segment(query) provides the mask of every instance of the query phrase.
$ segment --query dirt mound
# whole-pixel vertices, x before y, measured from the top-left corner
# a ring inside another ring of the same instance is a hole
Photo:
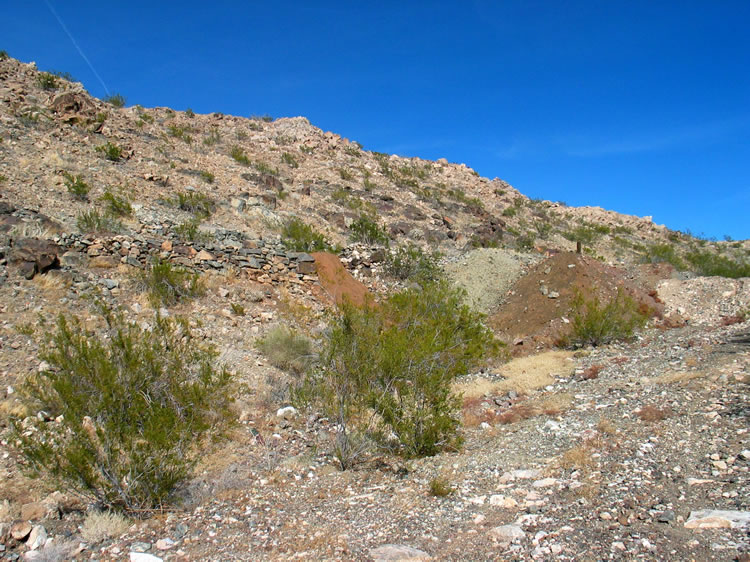
[[[479,248],[463,256],[460,260],[447,264],[444,269],[454,283],[466,290],[469,304],[475,309],[486,314],[490,314],[495,311],[501,302],[506,298],[508,290],[517,279],[522,275],[526,266],[537,261],[539,257],[529,254],[521,254],[508,250],[493,248]]]
[[[652,289],[623,271],[582,255],[570,252],[555,255],[536,265],[512,287],[509,298],[488,321],[500,338],[510,343],[515,341],[514,354],[525,354],[537,349],[551,346],[567,329],[568,324],[565,319],[569,314],[576,289],[580,290],[588,299],[596,294],[604,303],[615,296],[620,287],[640,304],[653,310],[660,316],[663,308]]]
[[[351,274],[346,270],[337,256],[326,252],[317,252],[312,254],[318,274],[320,284],[326,294],[337,304],[347,301],[357,306],[362,306],[367,302],[374,302],[372,295],[361,282],[353,278]]]

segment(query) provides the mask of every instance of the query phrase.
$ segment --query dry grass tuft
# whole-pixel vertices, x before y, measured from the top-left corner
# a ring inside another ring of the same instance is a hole
[[[608,435],[614,435],[617,433],[617,429],[612,421],[604,417],[601,417],[597,425],[597,429],[600,433]]]
[[[548,396],[522,401],[496,416],[496,421],[502,424],[510,424],[514,423],[542,415],[557,416],[570,409],[573,403],[573,396],[568,393],[560,393]]]
[[[97,256],[90,259],[89,263],[89,267],[93,269],[108,269],[117,268],[121,264],[112,257],[108,256]]]
[[[604,366],[600,364],[596,364],[589,367],[589,368],[585,369],[583,373],[580,377],[581,380],[592,380],[598,378],[599,373],[604,369]]]
[[[653,405],[646,405],[637,410],[636,414],[643,422],[652,422],[661,421],[671,416],[673,411],[668,407],[660,408]]]
[[[446,479],[442,477],[436,477],[431,479],[429,483],[429,492],[431,496],[438,497],[445,497],[449,496],[454,493],[455,490],[450,485]]]
[[[81,529],[81,535],[85,541],[91,544],[96,544],[109,539],[117,537],[127,532],[131,524],[131,521],[119,513],[111,512],[95,512],[88,513]]]

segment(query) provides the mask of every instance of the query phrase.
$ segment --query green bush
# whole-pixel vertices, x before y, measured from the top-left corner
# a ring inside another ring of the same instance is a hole
[[[105,203],[107,214],[116,217],[130,216],[133,211],[131,204],[126,197],[119,195],[108,190],[101,196],[100,200]]]
[[[322,344],[319,365],[309,373],[298,395],[301,401],[315,404],[338,425],[338,448],[350,451],[349,435],[371,434],[383,445],[407,457],[427,456],[460,446],[459,419],[461,399],[451,391],[451,384],[456,377],[467,373],[496,348],[492,333],[482,324],[482,318],[464,303],[464,293],[445,282],[427,284],[423,289],[410,289],[393,295],[377,307],[356,308],[345,303]]]
[[[95,151],[104,155],[106,159],[114,162],[119,161],[122,156],[122,149],[118,146],[108,141],[105,145],[97,146],[95,149]]]
[[[363,214],[360,218],[353,222],[349,228],[351,239],[356,242],[361,242],[368,245],[379,245],[388,246],[390,242],[390,238],[384,229],[376,223],[373,219]]]
[[[214,183],[215,178],[214,174],[208,171],[203,170],[199,172],[201,179],[205,182],[210,184]]]
[[[7,51],[5,50],[0,50],[0,61],[3,61],[8,59],[9,57],[9,55]]]
[[[431,496],[438,497],[445,497],[449,496],[455,492],[446,479],[437,477],[430,480],[429,485],[429,492]]]
[[[76,224],[79,230],[83,233],[116,233],[122,231],[122,224],[109,214],[103,214],[96,210],[91,210],[80,213],[77,217]]]
[[[311,364],[314,357],[311,340],[291,328],[280,326],[276,326],[269,331],[257,344],[258,349],[266,356],[271,364],[278,368],[298,375],[303,373]]]
[[[649,317],[639,309],[634,299],[619,289],[616,296],[604,305],[597,296],[587,299],[580,290],[576,292],[572,304],[571,332],[563,343],[578,347],[588,345],[596,346],[606,344],[616,340],[628,339],[632,336],[635,329],[644,326]]]
[[[41,88],[45,90],[53,90],[57,89],[58,85],[57,77],[53,74],[48,72],[43,72],[38,74],[36,79],[37,85]]]
[[[322,234],[309,225],[297,218],[292,218],[285,223],[281,232],[282,242],[287,249],[298,252],[332,251],[336,253],[336,249],[330,245]]]
[[[646,250],[645,261],[652,263],[660,263],[664,262],[669,263],[677,269],[682,270],[686,267],[685,263],[679,256],[676,251],[674,246],[670,244],[653,244]]]
[[[207,146],[213,146],[219,143],[221,139],[221,137],[217,126],[213,126],[209,131],[208,135],[203,139],[203,144]]]
[[[123,108],[126,103],[126,98],[118,92],[114,94],[110,95],[103,98],[103,101],[117,108]]]
[[[737,260],[708,251],[702,251],[698,250],[687,253],[685,257],[694,270],[699,274],[703,276],[719,276],[729,278],[733,278],[750,277],[750,262],[740,259]]]
[[[256,170],[261,173],[270,175],[274,176],[278,176],[279,172],[278,168],[274,168],[262,161],[256,161],[253,165]]]
[[[14,423],[21,450],[35,470],[41,473],[48,472],[65,486],[106,507],[142,514],[141,510],[159,509],[167,502],[176,485],[188,477],[198,458],[202,437],[216,433],[229,424],[232,378],[227,368],[215,364],[215,353],[193,338],[186,320],[156,317],[152,328],[141,328],[138,323],[126,321],[122,314],[102,308],[107,331],[103,336],[89,331],[78,318],[58,317],[56,333],[48,335],[47,351],[41,357],[50,367],[29,378],[25,390],[32,406],[47,413],[53,420],[40,416]]]
[[[191,119],[195,117],[195,113],[191,108],[187,108],[185,111],[185,115],[189,118],[191,118]]]
[[[63,172],[64,183],[69,193],[76,199],[83,201],[87,200],[91,188],[84,180],[82,175],[74,175],[67,172]]]
[[[342,180],[349,181],[354,180],[354,174],[348,170],[344,168],[339,168],[338,171],[340,176]]]
[[[298,168],[299,164],[297,160],[292,153],[284,152],[281,158],[282,163],[288,164],[291,168]]]
[[[216,209],[216,203],[211,197],[202,193],[192,192],[178,192],[176,202],[177,207],[193,214],[197,217],[206,218],[210,216]]]
[[[400,246],[394,251],[387,254],[385,262],[385,270],[387,274],[400,280],[411,280],[419,282],[424,282],[435,281],[441,277],[442,272],[438,264],[439,254],[435,253],[427,254],[423,252],[420,248],[412,244],[404,246]]]
[[[249,166],[251,163],[250,159],[247,156],[242,148],[238,146],[233,146],[230,150],[230,154],[233,159],[237,162],[245,166]]]
[[[149,300],[154,307],[163,306],[170,306],[176,304],[180,301],[200,296],[205,292],[198,273],[192,273],[184,269],[173,265],[169,262],[156,259],[145,271],[140,273],[138,283],[141,289],[148,292]]]
[[[179,224],[174,227],[174,233],[181,241],[194,243],[199,242],[205,242],[209,240],[209,236],[199,230],[200,220],[195,218]]]

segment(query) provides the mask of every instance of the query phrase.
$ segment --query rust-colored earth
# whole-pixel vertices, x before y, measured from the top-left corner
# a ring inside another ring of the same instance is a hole
[[[360,307],[368,303],[374,303],[372,295],[364,284],[354,278],[345,268],[336,255],[324,252],[317,252],[312,254],[314,259],[321,287],[327,296],[338,305],[347,302]]]
[[[664,308],[656,298],[651,285],[643,276],[636,278],[619,269],[605,264],[595,259],[571,252],[555,255],[537,264],[512,287],[510,296],[497,312],[489,318],[489,323],[499,337],[509,343],[516,343],[512,347],[514,355],[524,355],[543,348],[551,347],[570,327],[562,318],[569,317],[576,290],[580,290],[587,299],[596,296],[604,303],[616,296],[618,289],[622,289],[643,308],[647,307],[658,317]]]

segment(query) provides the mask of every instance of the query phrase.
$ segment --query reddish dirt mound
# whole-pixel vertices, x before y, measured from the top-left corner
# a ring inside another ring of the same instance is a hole
[[[569,328],[562,318],[570,315],[571,303],[577,288],[587,297],[598,296],[602,302],[606,302],[616,295],[619,287],[644,307],[652,309],[656,315],[661,315],[663,307],[651,294],[656,294],[640,280],[634,279],[624,271],[607,265],[588,257],[570,252],[555,255],[533,267],[526,276],[518,280],[511,290],[509,297],[496,314],[490,317],[489,322],[500,338],[510,343],[522,339],[524,344],[514,346],[513,354],[526,354],[552,345]]]
[[[346,301],[357,306],[362,306],[367,302],[375,302],[371,294],[363,284],[355,279],[344,267],[337,256],[329,253],[321,252],[312,253],[314,259],[321,287],[330,298],[337,304],[341,304]]]

